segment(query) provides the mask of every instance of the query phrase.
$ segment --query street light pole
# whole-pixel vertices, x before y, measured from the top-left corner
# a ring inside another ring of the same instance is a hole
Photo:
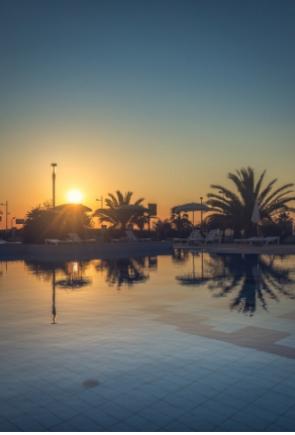
[[[0,206],[4,206],[5,208],[5,228],[7,231],[8,227],[8,214],[9,216],[8,207],[8,202],[7,199],[4,203],[0,203]]]
[[[57,167],[57,163],[51,163],[52,171],[52,207],[55,208],[56,202],[56,172],[55,168]]]
[[[100,198],[96,198],[96,201],[100,202],[101,206],[101,209],[103,209],[103,196],[100,196]]]
[[[203,211],[201,208],[201,230],[203,226]],[[203,204],[203,198],[201,195],[200,199],[201,203],[201,207]]]

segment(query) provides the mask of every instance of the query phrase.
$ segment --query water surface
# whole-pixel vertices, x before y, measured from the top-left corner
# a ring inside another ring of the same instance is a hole
[[[147,257],[49,263],[34,261],[1,263],[0,276],[1,325],[0,332],[0,368],[1,392],[0,429],[5,430],[262,430],[294,429],[292,418],[295,407],[295,256],[213,255],[176,250],[172,256]]]

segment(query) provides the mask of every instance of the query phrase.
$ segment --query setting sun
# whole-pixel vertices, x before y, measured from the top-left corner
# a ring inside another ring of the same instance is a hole
[[[67,201],[70,203],[79,204],[81,203],[83,199],[83,195],[81,191],[77,189],[71,189],[67,194]]]

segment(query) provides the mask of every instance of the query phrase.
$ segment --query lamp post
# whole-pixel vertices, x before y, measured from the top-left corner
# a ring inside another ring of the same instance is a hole
[[[201,208],[201,230],[203,226],[203,211]],[[200,197],[201,207],[203,204],[203,197],[202,196]]]
[[[100,198],[96,198],[96,201],[100,202],[101,208],[102,210],[103,208],[103,197],[101,194]]]
[[[56,171],[57,163],[51,163],[52,171],[52,207],[55,208],[56,202]]]
[[[7,231],[8,227],[8,214],[9,216],[8,207],[8,202],[7,199],[4,203],[0,203],[0,206],[4,206],[5,208],[5,228]]]

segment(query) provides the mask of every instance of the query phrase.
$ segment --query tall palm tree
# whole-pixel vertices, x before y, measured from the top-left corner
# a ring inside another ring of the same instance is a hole
[[[249,167],[240,169],[233,173],[228,173],[228,179],[234,183],[235,190],[231,190],[221,185],[211,185],[211,188],[217,193],[209,193],[207,204],[213,208],[214,212],[208,217],[207,222],[212,225],[232,228],[237,236],[243,229],[246,236],[255,233],[255,226],[251,220],[252,214],[256,202],[258,204],[261,218],[273,222],[273,218],[280,213],[292,210],[289,206],[290,202],[295,200],[293,193],[293,183],[285,184],[279,187],[276,186],[277,179],[273,179],[264,186],[264,180],[266,172],[265,170],[257,177],[253,169]]]
[[[101,208],[95,211],[94,215],[99,217],[100,222],[106,222],[111,224],[115,228],[119,228],[125,230],[128,225],[136,224],[139,223],[146,210],[142,204],[145,198],[140,198],[133,203],[131,201],[133,193],[129,191],[125,194],[118,190],[117,190],[115,194],[109,193],[105,201],[107,208]]]

